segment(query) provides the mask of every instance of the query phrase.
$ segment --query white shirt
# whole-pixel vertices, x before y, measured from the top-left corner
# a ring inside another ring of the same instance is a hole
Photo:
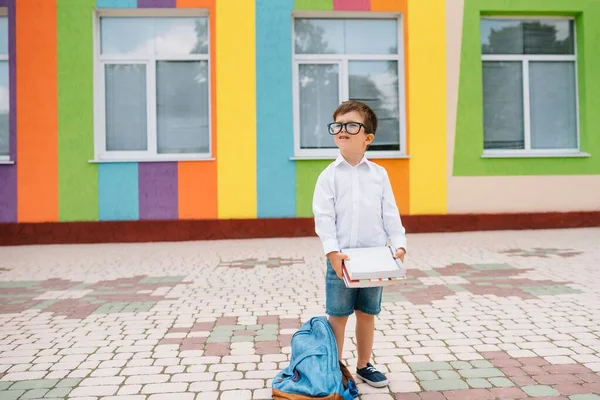
[[[341,155],[324,170],[317,179],[313,200],[313,209],[316,231],[321,240],[325,254],[347,248],[386,246],[389,239],[396,249],[402,248],[406,249],[407,241],[388,175],[386,169],[364,158],[353,168]]]

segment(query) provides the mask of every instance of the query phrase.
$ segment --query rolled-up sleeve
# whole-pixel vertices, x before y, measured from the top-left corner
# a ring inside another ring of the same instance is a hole
[[[327,169],[319,177],[316,184],[313,199],[313,211],[315,222],[315,230],[322,243],[325,254],[335,251],[340,251],[339,243],[337,237],[334,196],[334,192],[331,186],[334,182],[330,182],[327,178]]]
[[[384,170],[382,208],[382,215],[384,228],[392,244],[395,249],[403,248],[407,251],[407,241],[405,233],[405,229],[403,226],[392,188],[387,171]]]

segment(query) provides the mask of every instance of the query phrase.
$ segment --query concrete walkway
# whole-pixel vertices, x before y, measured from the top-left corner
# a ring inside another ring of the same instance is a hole
[[[271,378],[288,363],[290,337],[307,318],[324,314],[324,264],[319,241],[315,238],[113,245],[52,246],[0,248],[0,399],[201,399],[269,399]],[[409,235],[408,284],[384,291],[383,311],[378,319],[373,362],[390,377],[390,388],[375,389],[359,384],[363,400],[511,399],[532,398],[584,400],[600,399],[600,229]],[[348,328],[344,357],[353,372],[356,356],[353,330]]]

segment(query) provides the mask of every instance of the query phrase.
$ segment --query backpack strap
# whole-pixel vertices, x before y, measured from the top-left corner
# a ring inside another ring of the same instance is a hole
[[[342,371],[342,379],[345,390],[342,395],[344,400],[351,400],[355,399],[359,397],[359,393],[355,382],[351,374],[345,365],[341,362],[339,362],[341,373]]]

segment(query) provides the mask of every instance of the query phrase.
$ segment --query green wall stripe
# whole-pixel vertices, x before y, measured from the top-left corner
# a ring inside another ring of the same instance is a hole
[[[312,217],[312,200],[316,181],[319,175],[333,160],[311,160],[309,161],[296,161],[296,209],[297,217]]]
[[[316,181],[319,175],[333,160],[303,160],[301,161],[296,161],[296,213],[297,217],[312,217],[312,200]],[[294,10],[307,11],[333,11],[333,0],[295,0],[294,5]]]
[[[294,5],[295,10],[312,11],[333,11],[333,0],[295,0]]]
[[[600,110],[600,76],[596,71],[600,71],[600,47],[596,38],[600,37],[600,2],[590,0],[466,0],[465,3],[457,117],[457,126],[454,157],[454,176],[549,175],[600,174],[600,138],[595,127],[600,126],[600,113],[586,110]],[[482,75],[479,22],[481,15],[518,15],[541,16],[554,15],[576,16],[580,134],[580,151],[592,154],[591,158],[513,158],[497,159],[481,158],[483,150],[483,108]]]
[[[57,0],[58,50],[58,143],[59,155],[58,159],[59,183],[59,221],[98,220],[98,178],[97,165],[87,162],[94,158],[93,110],[93,11],[96,4],[95,0]]]

